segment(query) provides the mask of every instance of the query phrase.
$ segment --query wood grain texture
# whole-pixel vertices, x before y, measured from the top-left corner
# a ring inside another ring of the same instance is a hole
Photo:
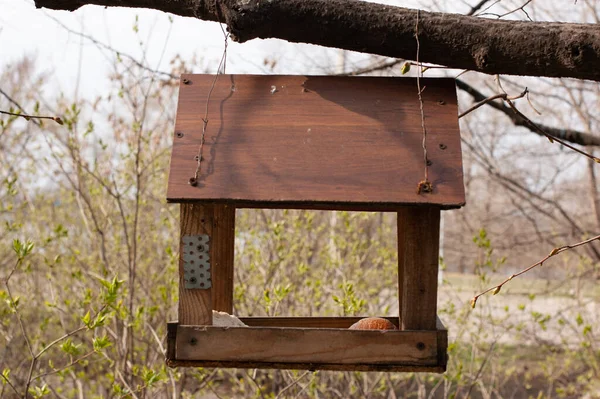
[[[180,204],[180,226],[181,230],[180,241],[179,284],[178,319],[180,323],[195,325],[212,325],[212,289],[186,289],[184,283],[183,249],[182,238],[187,235],[192,235],[209,234],[210,255],[212,264],[215,254],[215,249],[213,243],[214,206],[211,204]]]
[[[167,198],[172,202],[208,200],[234,204],[238,207],[269,207],[283,204],[289,208],[357,209],[388,210],[399,204],[436,204],[448,208],[461,206],[465,202],[455,86],[452,79],[423,79],[423,94],[429,159],[432,163],[428,172],[434,188],[433,193],[418,195],[416,189],[424,174],[421,119],[415,79],[404,78],[222,75],[218,79],[209,103],[209,120],[203,152],[202,170],[198,186],[194,187],[187,183],[195,170],[207,95],[214,75],[182,75],[190,83],[181,85],[171,165]]]
[[[397,216],[398,236],[398,281],[400,320],[401,330],[435,330],[437,321],[437,297],[439,254],[439,233],[440,209],[433,207],[408,207],[399,210]]]
[[[288,328],[260,327],[233,328],[184,326],[170,322],[169,331],[175,327],[176,334],[168,334],[167,364],[172,367],[214,367],[341,370],[350,371],[445,372],[445,363],[439,363],[440,348],[437,347],[441,334],[447,336],[446,330],[432,331],[361,331],[340,329]]]
[[[212,303],[213,309],[233,314],[233,295],[234,273],[234,255],[235,233],[235,207],[231,205],[220,204],[213,205],[214,210],[213,221],[213,231],[211,249]]]
[[[238,361],[258,361],[288,363],[325,363],[348,364],[374,363],[428,365],[437,365],[437,336],[435,331],[430,332],[396,331],[392,330],[376,331],[333,329],[258,327],[239,327],[185,326],[179,325],[177,335],[177,360]]]

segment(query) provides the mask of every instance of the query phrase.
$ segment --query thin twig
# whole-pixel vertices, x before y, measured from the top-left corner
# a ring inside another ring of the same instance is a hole
[[[128,59],[134,63],[138,67],[154,74],[162,75],[174,80],[179,78],[173,74],[148,67],[134,57],[126,53],[121,52],[106,44],[98,40],[92,36],[85,33],[79,31],[73,30],[64,24],[57,18],[48,13],[45,13],[46,17],[51,19],[61,27],[69,33],[79,36],[88,40],[94,44],[98,47],[103,48],[111,52],[113,52],[119,57],[123,57]]]
[[[3,96],[11,103],[19,109],[19,110],[24,111],[24,108],[15,100],[4,91],[1,88],[0,90],[0,94]],[[42,125],[41,124],[39,121],[35,120],[31,121],[38,126]]]
[[[17,395],[19,397],[21,397],[24,396],[20,394],[16,388],[12,383],[4,374],[0,373],[0,378],[1,376]]]
[[[507,104],[508,104],[515,114],[524,119],[536,130],[540,133],[548,138],[551,143],[555,141],[572,150],[591,159],[597,163],[600,163],[600,159],[567,143],[564,141],[550,134],[545,131],[534,122],[518,110],[511,100],[506,99]]]
[[[554,248],[546,257],[524,269],[517,273],[513,274],[497,285],[489,288],[473,297],[471,300],[471,307],[474,308],[478,299],[483,295],[489,292],[493,291],[494,295],[500,292],[503,286],[514,278],[519,276],[528,272],[536,267],[541,266],[549,259],[561,253],[590,243],[597,240],[600,240],[600,234],[591,238],[577,243]]]
[[[93,351],[92,351],[72,361],[66,365],[60,368],[56,369],[36,375],[36,376],[32,377],[32,381],[50,375],[55,374],[75,365],[85,359],[97,352]]]
[[[25,397],[27,396],[31,382],[31,378],[37,359],[33,351],[32,345],[28,335],[26,331],[22,320],[21,315],[15,302],[14,297],[11,291],[9,284],[9,278],[13,275],[14,271],[21,265],[23,259],[18,259],[13,269],[13,270],[5,280],[4,283],[8,297],[12,306],[20,328],[22,336],[26,343],[29,352],[32,359],[31,360],[26,380],[25,393]]]
[[[36,360],[38,358],[49,349],[55,345],[63,340],[72,336],[83,330],[87,329],[89,327],[83,326],[67,333],[51,342],[51,343],[47,345],[36,355],[35,356]]]
[[[254,384],[258,390],[258,392],[262,398],[263,399],[265,399],[265,397],[262,389],[256,380],[255,375],[252,375],[256,373],[257,369],[253,369],[253,374],[251,374],[247,371],[246,370],[246,374],[248,377]]]
[[[29,115],[20,113],[16,113],[5,111],[0,110],[0,114],[4,114],[13,116],[22,117],[28,121],[32,119],[49,119],[54,121],[60,125],[63,125],[64,123],[60,117],[49,116]]]
[[[4,283],[10,302],[10,303],[13,308],[19,324],[23,337],[25,341],[30,354],[34,358],[35,356],[32,346],[23,324],[20,313],[15,302],[14,297],[10,288],[9,284],[9,280],[13,274],[15,270],[17,270],[23,261],[20,258],[16,263],[9,275],[5,280]]]
[[[487,352],[485,357],[482,362],[478,370],[471,383],[465,396],[465,398],[469,398],[472,391],[476,383],[478,382],[481,375],[493,352],[497,342],[497,340],[492,343]]]
[[[277,395],[275,399],[277,399],[285,392],[294,386],[299,383],[299,381],[305,377],[309,372],[310,374],[310,370],[305,371],[305,372],[292,382],[281,390]]]
[[[534,0],[527,0],[524,4],[519,7],[505,13],[498,16],[498,18],[502,18],[516,12],[520,10],[521,11],[525,14],[530,21],[532,21],[532,19],[524,8],[525,7]]]
[[[381,70],[391,68],[405,61],[401,59],[394,59],[396,60],[382,62],[349,72],[339,73],[338,76],[354,76],[361,75]]]
[[[488,2],[491,0],[481,0],[479,3],[472,7],[470,11],[465,15],[469,16],[472,16]]]
[[[420,63],[417,61],[413,62],[411,61],[407,61],[407,64],[417,67],[421,67],[423,72],[429,69],[451,69],[447,67],[439,65],[431,65],[433,64],[427,65],[422,64],[424,63]]]
[[[462,113],[458,116],[459,119],[472,112],[482,106],[497,99],[512,100],[524,97],[528,92],[527,87],[522,93],[516,96],[510,97],[505,93],[500,93],[489,97],[475,104],[467,110]]]

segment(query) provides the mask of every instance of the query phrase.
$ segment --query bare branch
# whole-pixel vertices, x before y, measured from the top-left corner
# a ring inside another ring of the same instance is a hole
[[[542,265],[549,259],[561,253],[590,243],[597,240],[600,240],[600,234],[589,239],[573,244],[555,248],[545,257],[539,261],[533,264],[517,273],[513,274],[497,285],[489,288],[473,297],[471,300],[471,307],[475,307],[477,300],[483,295],[489,292],[493,291],[494,295],[500,292],[503,286],[514,278],[526,273],[535,268]]]
[[[600,137],[595,136],[579,131],[571,129],[562,129],[540,124],[535,124],[542,130],[553,137],[573,143],[585,146],[600,146]],[[523,118],[519,114],[515,113],[507,106],[501,102],[490,101],[486,104],[502,112],[510,118],[514,125],[525,127],[537,134],[544,135],[532,126],[532,122],[527,118]],[[456,79],[457,87],[471,95],[476,102],[484,101],[487,97],[476,89],[463,81]]]
[[[4,374],[0,373],[0,378],[1,376],[4,380],[11,388],[17,395],[18,397],[22,397],[23,395],[20,394],[16,388],[12,383]]]
[[[471,9],[466,15],[470,16],[474,15],[477,11],[481,9],[484,5],[490,1],[491,0],[481,0],[478,4],[474,5]]]
[[[64,123],[60,117],[47,116],[31,115],[24,114],[20,113],[16,113],[5,111],[0,110],[0,114],[4,114],[14,116],[21,117],[27,120],[28,121],[32,119],[49,119],[54,121],[60,125],[63,125]]]
[[[509,97],[506,93],[502,93],[491,96],[482,100],[475,104],[467,110],[458,115],[459,119],[472,112],[480,107],[497,99],[501,99],[505,100],[522,98],[528,93],[526,88],[520,95],[514,96],[509,98]]]

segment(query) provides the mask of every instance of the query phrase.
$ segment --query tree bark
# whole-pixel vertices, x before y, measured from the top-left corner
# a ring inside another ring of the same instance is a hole
[[[36,6],[62,10],[74,10],[86,4],[93,4],[105,6],[150,8],[183,16],[226,23],[233,39],[242,42],[257,38],[278,38],[293,42],[301,42],[411,60],[415,60],[417,50],[415,36],[417,21],[420,46],[419,60],[452,68],[465,69],[491,74],[567,77],[600,81],[600,29],[597,25],[564,23],[497,20],[454,14],[427,12],[355,0],[35,0]]]

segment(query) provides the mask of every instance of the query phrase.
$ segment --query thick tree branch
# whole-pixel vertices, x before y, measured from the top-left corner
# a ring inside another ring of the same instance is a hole
[[[354,0],[35,0],[36,6],[54,9],[73,10],[87,4],[107,6],[151,8],[179,15],[226,23],[233,39],[242,42],[256,38],[278,38],[293,42],[302,42],[405,59],[414,59],[416,52],[414,29],[417,14],[416,10]],[[491,74],[498,74],[577,78],[600,81],[600,29],[594,24],[581,24],[496,20],[453,14],[421,11],[419,17],[420,60],[453,68],[473,70]]]

